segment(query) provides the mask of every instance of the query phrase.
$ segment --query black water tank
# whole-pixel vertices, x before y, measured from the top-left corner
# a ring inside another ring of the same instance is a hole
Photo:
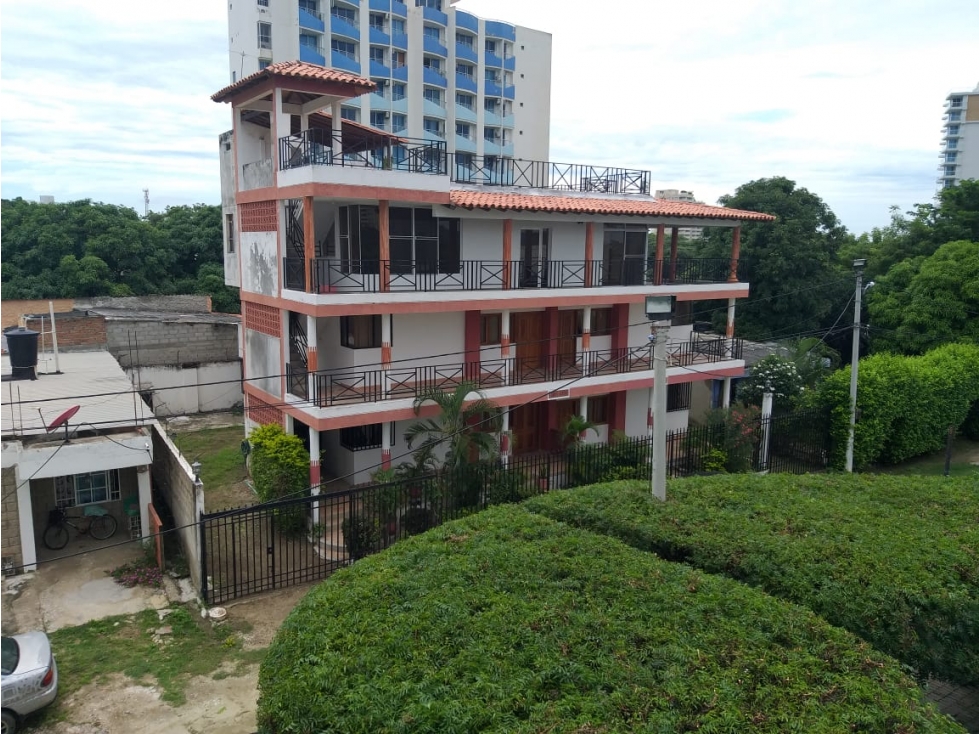
[[[19,380],[26,379],[37,380],[36,368],[38,361],[38,342],[39,332],[21,327],[4,332],[12,370],[12,378]]]

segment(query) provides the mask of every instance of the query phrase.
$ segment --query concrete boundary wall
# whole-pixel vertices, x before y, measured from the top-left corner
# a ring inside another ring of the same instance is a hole
[[[200,538],[198,523],[204,508],[202,484],[195,484],[195,477],[190,464],[158,424],[153,425],[154,460],[153,465],[153,478],[157,492],[165,499],[173,516],[181,546],[188,564],[194,589],[199,591],[201,587]]]

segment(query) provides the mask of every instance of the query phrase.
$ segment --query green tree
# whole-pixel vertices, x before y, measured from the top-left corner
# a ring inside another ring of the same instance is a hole
[[[261,501],[265,502],[308,495],[309,489],[309,456],[302,441],[298,436],[286,434],[278,424],[268,424],[254,429],[249,435],[248,440],[251,445],[250,462],[255,489]],[[278,511],[280,529],[290,532],[296,532],[302,529],[304,522],[304,505],[299,504]]]
[[[500,412],[496,405],[485,398],[472,382],[464,381],[451,392],[440,389],[428,388],[414,400],[414,413],[420,415],[423,407],[431,403],[438,407],[438,415],[422,419],[406,428],[404,438],[410,450],[417,444],[422,456],[431,457],[439,445],[445,446],[445,457],[442,464],[444,469],[459,470],[474,458],[487,459],[496,456],[499,447],[495,433],[500,430]]]
[[[868,310],[872,327],[874,350],[913,354],[922,353],[942,343],[961,340],[979,343],[979,242],[957,241],[940,246],[931,256],[909,259],[895,265],[868,293]]]
[[[803,382],[794,363],[790,360],[776,355],[769,355],[752,366],[750,375],[738,387],[738,397],[751,406],[761,406],[764,391],[770,390],[773,394],[774,406],[779,409],[791,407],[803,391]]]
[[[751,302],[739,306],[736,324],[739,335],[749,338],[767,338],[780,332],[794,333],[818,329],[841,303],[842,288],[814,287],[842,278],[838,266],[840,249],[847,242],[847,233],[828,206],[816,195],[783,176],[751,181],[739,187],[733,195],[721,197],[720,203],[726,206],[776,215],[775,222],[746,222],[742,225],[740,257],[751,284]],[[701,257],[729,258],[731,249],[731,232],[709,227],[701,244]]]

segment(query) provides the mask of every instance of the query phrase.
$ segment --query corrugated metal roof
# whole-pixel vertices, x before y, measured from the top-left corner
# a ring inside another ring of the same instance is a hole
[[[113,357],[106,351],[68,352],[59,355],[60,374],[41,374],[37,380],[6,381],[0,384],[1,399],[0,420],[3,437],[46,434],[45,426],[70,407],[79,404],[80,410],[69,422],[70,427],[92,430],[92,425],[85,428],[83,424],[93,424],[95,429],[102,431],[111,428],[151,424],[155,422],[152,411],[138,395],[134,396],[134,388],[129,378]],[[2,373],[7,376],[11,373],[9,356],[2,355]],[[53,361],[48,363],[53,370]]]

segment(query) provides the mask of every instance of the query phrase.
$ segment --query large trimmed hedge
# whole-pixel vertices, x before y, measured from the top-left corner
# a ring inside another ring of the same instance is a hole
[[[670,484],[666,504],[651,501],[647,484],[621,482],[555,493],[528,501],[528,509],[582,528],[616,537],[635,547],[715,573],[737,578],[779,597],[806,606],[830,622],[847,629],[909,665],[921,676],[929,674],[963,684],[979,684],[979,487],[975,480],[865,475],[750,476],[734,475],[678,480]]]
[[[854,465],[861,468],[875,463],[892,464],[941,449],[944,445],[948,426],[963,427],[970,410],[979,400],[979,344],[948,344],[921,355],[912,357],[880,353],[860,360],[857,407],[861,414],[854,433]],[[830,412],[830,463],[837,468],[843,468],[849,429],[850,403],[849,389],[850,367],[831,374],[820,387],[816,400]]]
[[[514,506],[494,508],[412,538],[341,571],[310,592],[281,627],[261,667],[258,719],[262,732],[335,732],[345,734],[397,732],[678,732],[694,730],[720,732],[963,732],[960,727],[923,702],[921,691],[896,662],[801,607],[782,602],[739,583],[658,559],[613,539],[569,527]]]

